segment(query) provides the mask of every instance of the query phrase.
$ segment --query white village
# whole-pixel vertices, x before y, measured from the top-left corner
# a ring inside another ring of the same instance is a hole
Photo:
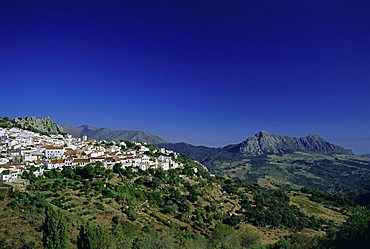
[[[146,143],[122,141],[120,143],[104,141],[98,141],[90,139],[85,135],[80,138],[73,137],[68,134],[51,135],[49,136],[18,128],[0,128],[0,181],[4,183],[19,184],[26,184],[22,177],[23,172],[29,172],[32,167],[32,172],[36,177],[41,176],[46,170],[62,170],[67,167],[84,167],[92,163],[101,162],[106,169],[113,169],[113,165],[118,165],[123,168],[131,167],[135,170],[146,170],[150,168],[160,168],[167,170],[184,166],[176,161],[178,154],[172,151],[148,145]]]

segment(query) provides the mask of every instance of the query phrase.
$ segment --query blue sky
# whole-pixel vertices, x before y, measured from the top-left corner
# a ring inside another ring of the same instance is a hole
[[[258,131],[266,130],[284,135],[301,136],[314,132],[331,141],[353,149],[358,153],[370,153],[370,1],[186,1],[28,1],[10,0],[0,2],[0,71],[1,115],[12,117],[34,115],[42,117],[48,115],[61,124],[80,125],[84,124],[119,129],[132,129],[150,131],[170,141],[184,141],[189,143],[216,146],[239,142]]]

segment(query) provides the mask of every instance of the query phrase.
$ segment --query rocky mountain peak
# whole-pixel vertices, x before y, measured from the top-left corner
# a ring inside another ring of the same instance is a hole
[[[47,135],[56,134],[62,134],[63,132],[63,128],[57,124],[48,116],[44,118],[38,118],[34,116],[27,116],[29,117],[19,118],[19,117],[12,120],[6,117],[2,117],[0,121],[0,126],[5,127],[11,128],[12,127],[16,127],[24,129],[29,130],[43,134],[49,134]]]
[[[294,152],[298,151],[305,152],[310,152],[328,154],[352,154],[352,151],[343,148],[337,145],[332,144],[326,141],[318,135],[312,134],[305,137],[300,138],[277,135],[270,133],[266,131],[261,131],[250,137],[244,141],[241,147],[241,152],[246,156],[256,156],[266,154],[281,154]]]

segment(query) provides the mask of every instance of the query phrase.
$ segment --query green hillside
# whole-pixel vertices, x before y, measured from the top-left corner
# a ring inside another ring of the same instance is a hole
[[[328,155],[297,152],[296,153],[280,155],[269,155],[245,158],[239,161],[218,161],[214,162],[212,171],[216,174],[227,175],[231,177],[235,177],[245,181],[258,183],[263,186],[298,189],[305,187],[321,191],[333,193],[340,193],[354,196],[358,196],[370,192],[370,160],[367,158],[348,155]]]
[[[245,248],[249,248],[253,244],[269,245],[275,243],[282,237],[298,233],[311,239],[313,235],[321,235],[343,223],[348,215],[356,208],[356,204],[346,199],[331,199],[327,196],[321,196],[313,192],[275,190],[211,175],[202,166],[182,156],[178,160],[186,165],[183,169],[135,171],[131,168],[121,169],[117,166],[114,171],[106,170],[98,163],[82,168],[46,172],[44,177],[36,178],[31,174],[23,175],[31,183],[22,191],[8,192],[2,191],[0,205],[0,229],[3,235],[2,243],[8,244],[13,248],[42,248],[43,237],[50,215],[60,222],[65,219],[66,234],[69,247],[75,249],[81,237],[98,236],[99,246],[90,248]]]
[[[241,143],[218,148],[212,148],[181,143],[173,144],[160,144],[164,147],[186,155],[203,164],[214,174],[227,176],[251,183],[257,183],[262,186],[287,189],[299,189],[303,187],[330,193],[337,193],[360,198],[367,202],[370,191],[370,161],[368,157],[354,156],[351,151],[330,143],[316,135],[299,138],[276,135],[265,132],[259,132]]]

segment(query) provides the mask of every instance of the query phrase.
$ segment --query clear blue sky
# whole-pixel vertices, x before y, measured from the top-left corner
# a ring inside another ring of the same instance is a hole
[[[42,117],[48,115],[61,124],[80,125],[84,124],[119,129],[133,129],[149,131],[171,141],[180,141],[215,146],[239,142],[261,129],[285,135],[303,136],[314,132],[329,140],[354,149],[358,153],[370,152],[370,0],[350,1],[286,1],[282,0],[232,1],[106,1],[29,1],[10,0],[0,2],[0,75],[1,115],[11,117],[33,115]]]

